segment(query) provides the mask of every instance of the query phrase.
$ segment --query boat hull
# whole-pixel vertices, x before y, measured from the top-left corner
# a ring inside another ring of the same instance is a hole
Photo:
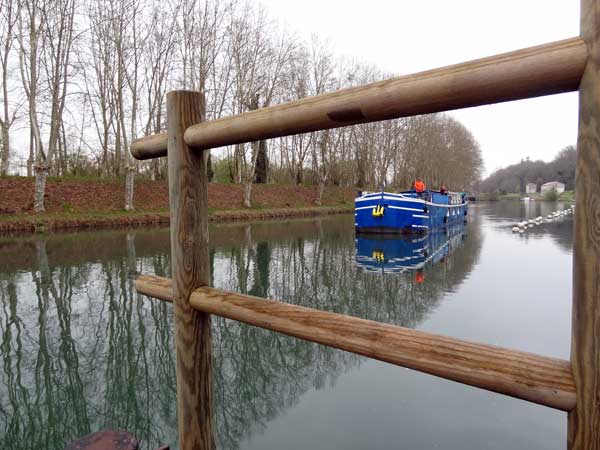
[[[448,196],[434,192],[421,199],[417,194],[395,194],[385,193],[366,194],[355,199],[355,228],[357,233],[392,234],[421,234],[445,228],[466,222],[468,203],[449,204]],[[383,210],[383,214],[377,216],[374,212]]]

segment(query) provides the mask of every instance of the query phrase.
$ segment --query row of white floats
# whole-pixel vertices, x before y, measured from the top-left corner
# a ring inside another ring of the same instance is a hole
[[[536,218],[520,222],[513,226],[512,231],[515,233],[522,233],[528,228],[534,227],[536,225],[540,225],[541,223],[551,221],[568,215],[574,212],[575,207],[573,204],[570,208],[560,211],[556,211],[552,213],[547,215],[546,218],[540,216]]]

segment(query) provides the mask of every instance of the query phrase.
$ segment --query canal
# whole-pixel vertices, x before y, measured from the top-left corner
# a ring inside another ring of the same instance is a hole
[[[481,342],[568,359],[570,350],[572,216],[544,223],[519,234],[511,233],[513,223],[566,208],[567,204],[501,202],[471,206],[468,225],[447,235],[401,240],[355,240],[352,215],[297,221],[212,226],[210,232],[213,285],[220,288]],[[127,429],[140,438],[144,450],[167,443],[176,448],[177,436],[172,305],[136,295],[132,281],[138,272],[170,276],[169,231],[163,228],[67,233],[0,238],[0,448],[8,450],[62,449],[69,440],[104,428]],[[219,448],[224,449],[504,449],[508,448],[563,449],[566,441],[566,414],[550,409],[215,317],[213,321],[214,357],[214,395]]]

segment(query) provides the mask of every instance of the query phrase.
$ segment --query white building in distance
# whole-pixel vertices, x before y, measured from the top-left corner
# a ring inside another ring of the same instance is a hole
[[[562,183],[557,181],[553,181],[543,184],[541,187],[541,193],[543,194],[553,189],[559,194],[564,192],[565,190],[565,185]]]
[[[537,190],[537,185],[534,183],[527,183],[525,187],[526,187],[526,193],[528,194],[535,193]]]

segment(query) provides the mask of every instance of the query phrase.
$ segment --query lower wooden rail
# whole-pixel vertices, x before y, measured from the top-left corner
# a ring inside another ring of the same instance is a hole
[[[481,388],[511,396],[565,411],[571,411],[575,405],[575,389],[570,365],[568,361],[451,338],[416,330],[250,296],[222,291],[214,288],[202,287],[192,292],[190,299],[191,306],[199,311],[224,317],[303,339]],[[172,284],[171,279],[147,275],[138,277],[134,285],[139,293],[167,301],[172,301]]]

